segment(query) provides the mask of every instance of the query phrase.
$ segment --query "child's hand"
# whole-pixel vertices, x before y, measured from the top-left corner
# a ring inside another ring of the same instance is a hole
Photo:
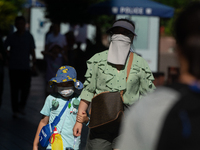
[[[77,122],[83,123],[87,123],[89,120],[89,119],[86,112],[85,111],[80,114],[79,112],[77,115],[77,119],[76,117]]]
[[[73,129],[73,135],[76,136],[80,136],[81,135],[82,127],[83,126],[82,123],[76,122]]]

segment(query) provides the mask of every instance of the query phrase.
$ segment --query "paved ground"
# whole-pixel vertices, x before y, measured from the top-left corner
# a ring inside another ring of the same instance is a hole
[[[25,118],[21,119],[16,119],[12,118],[12,115],[10,99],[10,88],[9,86],[8,71],[6,67],[5,70],[4,89],[2,106],[0,110],[0,150],[30,150],[32,149],[32,145],[37,128],[37,126],[41,118],[41,116],[39,112],[41,109],[43,105],[45,99],[44,88],[44,73],[40,72],[38,76],[34,77],[32,77],[31,89],[29,98],[27,104],[26,110],[26,114]],[[85,142],[87,135],[87,129],[85,126],[84,129],[82,137],[82,142],[80,146],[82,150],[84,149]],[[41,147],[38,149],[42,150],[45,149]]]

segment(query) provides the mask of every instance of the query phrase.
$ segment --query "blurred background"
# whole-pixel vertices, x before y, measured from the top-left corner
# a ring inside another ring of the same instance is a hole
[[[67,36],[67,33],[73,33],[73,36],[70,37],[72,42],[70,47],[73,50],[77,48],[85,53],[79,52],[84,59],[83,62],[91,57],[94,53],[102,51],[108,48],[109,42],[109,37],[106,33],[106,30],[111,27],[114,20],[121,18],[127,18],[135,22],[137,36],[132,46],[135,51],[147,60],[152,71],[155,72],[160,72],[164,73],[166,82],[168,80],[170,67],[178,67],[174,53],[174,47],[175,43],[173,37],[173,32],[171,29],[174,20],[180,10],[190,2],[195,0],[156,0],[152,1],[148,0],[128,0],[124,1],[116,0],[109,1],[103,0],[76,0],[72,1],[68,0],[56,0],[58,1],[50,0],[0,0],[0,19],[2,20],[0,23],[0,34],[3,41],[7,36],[15,31],[14,22],[15,16],[24,15],[27,21],[26,28],[33,36],[35,41],[36,47],[35,51],[39,69],[43,72],[45,65],[41,51],[43,51],[45,47],[45,37],[53,22],[60,22],[61,24],[60,33]],[[156,2],[154,3],[148,3],[149,2]]]

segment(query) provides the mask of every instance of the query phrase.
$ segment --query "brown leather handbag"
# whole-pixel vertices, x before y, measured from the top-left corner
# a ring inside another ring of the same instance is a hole
[[[100,132],[109,128],[109,129],[120,126],[121,120],[122,119],[124,110],[123,99],[122,94],[123,96],[123,91],[119,92],[112,92],[106,91],[108,92],[103,92],[97,95],[92,99],[90,117],[90,122],[88,126],[91,129],[95,129],[96,131],[100,131]],[[131,66],[133,59],[133,54],[131,51],[130,56],[130,57],[127,69],[127,77],[126,81],[127,81],[129,74]]]

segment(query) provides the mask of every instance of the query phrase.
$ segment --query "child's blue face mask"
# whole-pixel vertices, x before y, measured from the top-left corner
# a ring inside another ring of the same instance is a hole
[[[57,87],[58,89],[58,93],[62,95],[63,97],[67,97],[71,96],[74,92],[74,87],[73,86],[71,87]]]

